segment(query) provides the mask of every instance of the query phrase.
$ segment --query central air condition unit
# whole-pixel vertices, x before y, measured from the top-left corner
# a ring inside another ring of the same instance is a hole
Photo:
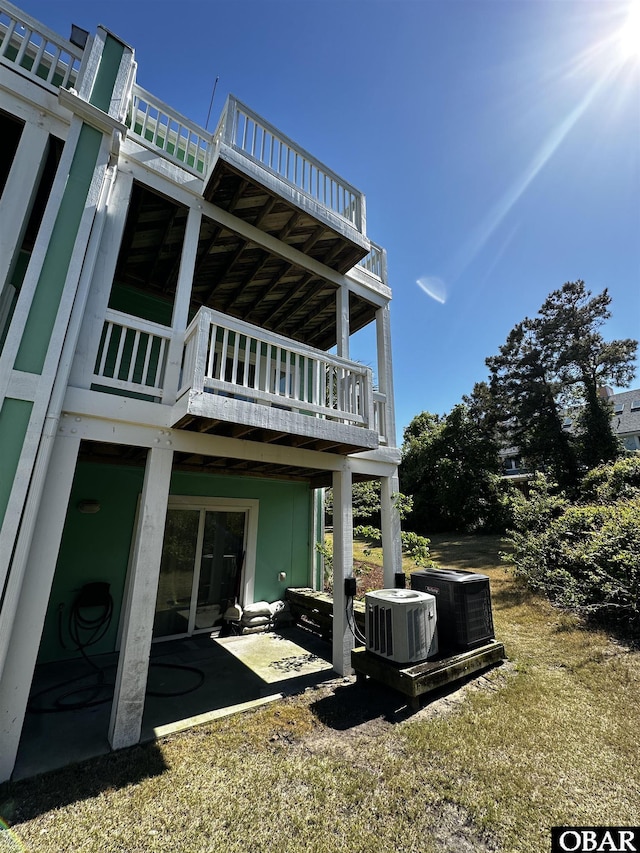
[[[438,617],[438,631],[441,651],[464,651],[492,640],[494,636],[489,580],[486,575],[463,570],[449,569],[426,569],[413,572],[411,576],[411,589],[431,593],[436,597]]]
[[[398,589],[383,589],[365,594],[365,629],[367,650],[388,660],[401,664],[417,663],[437,654],[436,613],[435,596],[414,590]]]

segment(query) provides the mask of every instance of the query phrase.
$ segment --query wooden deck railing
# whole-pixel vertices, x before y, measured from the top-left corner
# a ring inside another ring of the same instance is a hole
[[[92,378],[93,384],[103,386],[146,397],[159,398],[162,394],[168,347],[172,332],[168,328],[112,310],[108,310],[104,325]]]
[[[182,367],[178,399],[189,391],[224,396],[378,431],[381,443],[386,444],[386,396],[372,389],[372,370],[364,365],[334,356],[207,308],[201,308],[185,333]],[[106,388],[160,402],[166,390],[165,375],[172,332],[170,328],[110,309],[108,309],[89,382],[96,389]]]
[[[52,91],[56,91],[60,88],[75,87],[83,53],[81,49],[61,37],[11,4],[4,1],[0,3],[0,63],[37,82]]]
[[[364,233],[364,195],[346,182],[309,153],[232,96],[229,96],[215,135],[215,141],[223,143],[251,158],[295,188],[304,192],[314,200],[350,222],[355,228]]]
[[[164,156],[200,177],[204,175],[211,150],[211,134],[135,84],[127,122],[130,135],[145,146],[162,152]]]
[[[373,429],[374,419],[372,393],[372,374],[370,368],[323,352],[206,308],[201,308],[186,332],[181,389],[178,398],[189,391],[227,395],[257,403],[281,407],[293,411]]]

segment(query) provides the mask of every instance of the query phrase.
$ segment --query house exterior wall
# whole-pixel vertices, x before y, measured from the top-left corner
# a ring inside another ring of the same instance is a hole
[[[258,502],[255,578],[245,591],[252,599],[281,599],[286,586],[322,585],[322,565],[313,546],[323,536],[319,489],[340,483],[337,573],[351,576],[351,478],[382,480],[386,585],[400,567],[398,527],[394,501],[400,452],[396,448],[386,256],[366,237],[364,197],[300,147],[290,148],[329,191],[322,200],[243,149],[234,136],[237,116],[257,126],[261,119],[230,97],[219,132],[210,134],[136,86],[134,49],[100,26],[82,51],[5,1],[0,0],[0,116],[20,138],[0,187],[0,645],[0,782],[12,775],[35,664],[65,657],[58,633],[59,618],[80,585],[89,580],[108,580],[117,607],[110,630],[94,653],[120,648],[109,740],[114,748],[134,744],[139,736],[167,507],[176,495]],[[126,265],[147,235],[145,223],[129,244],[139,198],[152,210],[157,198],[170,208],[153,253],[136,270]],[[141,359],[148,338],[156,385],[108,373],[129,347]],[[349,335],[375,323],[377,389],[369,367],[349,360]],[[334,634],[334,661],[338,673],[350,668],[348,620],[342,618]],[[258,215],[243,219],[243,206],[233,207],[246,186],[266,198]],[[112,330],[120,339],[98,367],[96,355]],[[162,274],[137,286],[137,273],[163,261]],[[78,501],[98,499],[102,509],[93,516],[78,513]],[[262,125],[276,147],[296,145],[268,124]],[[245,178],[227,195],[225,185],[245,166]],[[186,336],[196,314],[197,347]],[[335,609],[344,612],[343,589],[339,582]]]
[[[78,652],[69,642],[66,629],[69,607],[83,584],[99,581],[107,581],[115,604],[109,633],[89,650],[92,655],[115,651],[137,509],[145,470],[138,467],[79,462],[76,470],[38,656],[39,664],[78,656]],[[307,586],[309,571],[311,492],[305,483],[238,477],[224,477],[175,471],[172,476],[170,494],[206,498],[242,498],[259,501],[254,596],[256,600],[274,601],[283,597],[286,586]],[[100,511],[94,514],[81,514],[77,505],[84,499],[94,499],[100,502]],[[60,622],[62,618],[65,647],[60,643]],[[279,581],[279,572],[286,572],[286,581]]]

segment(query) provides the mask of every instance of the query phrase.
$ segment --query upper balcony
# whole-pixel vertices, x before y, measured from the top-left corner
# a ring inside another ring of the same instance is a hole
[[[0,64],[37,83],[52,92],[56,92],[61,88],[69,88],[76,87],[83,54],[83,50],[55,33],[11,4],[3,1],[0,10]]]
[[[214,137],[213,154],[206,174],[204,195],[207,200],[341,273],[345,273],[369,253],[370,245],[365,235],[365,196],[306,151],[236,99],[229,96]]]

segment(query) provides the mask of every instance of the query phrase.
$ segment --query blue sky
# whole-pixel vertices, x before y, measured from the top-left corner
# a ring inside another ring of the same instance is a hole
[[[214,128],[228,92],[233,94],[367,194],[367,236],[387,248],[391,288],[394,371],[398,432],[421,410],[445,413],[487,375],[483,359],[495,353],[517,321],[535,314],[549,292],[569,280],[583,279],[594,293],[610,288],[613,317],[603,331],[608,338],[640,337],[640,31],[637,54],[624,60],[617,34],[628,17],[630,2],[579,0],[229,0],[145,1],[25,0],[20,8],[67,37],[72,22],[93,32],[101,23],[135,47],[139,84],[190,118],[205,125],[215,78],[219,77],[210,123]],[[351,356],[373,365],[373,337],[366,332],[353,340]]]

